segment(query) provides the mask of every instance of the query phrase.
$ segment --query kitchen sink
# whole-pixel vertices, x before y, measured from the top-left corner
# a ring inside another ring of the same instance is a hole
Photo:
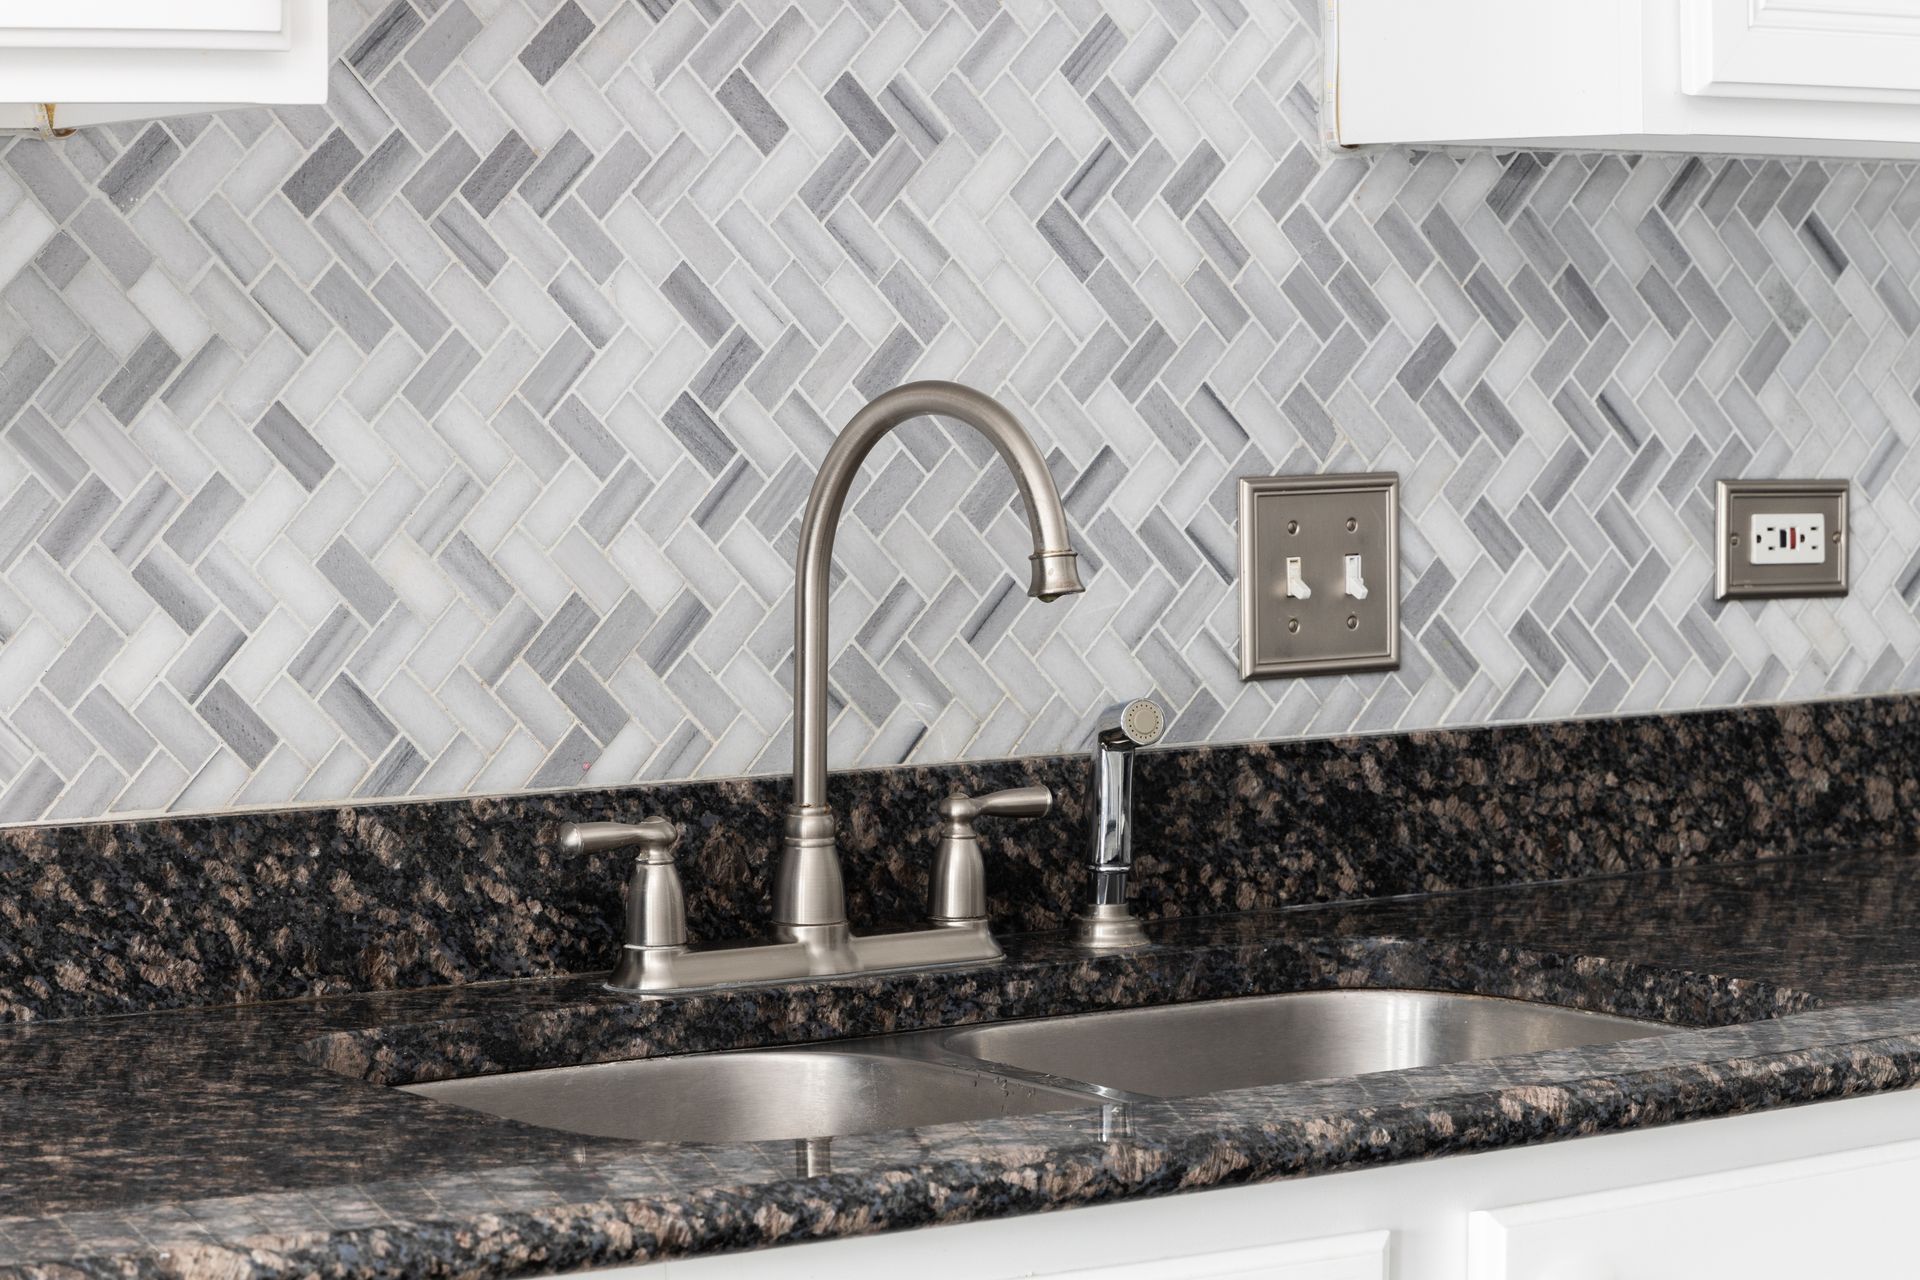
[[[405,1086],[408,1092],[531,1125],[602,1137],[667,1141],[762,1141],[848,1135],[1097,1105],[1085,1093],[1017,1079],[977,1067],[922,1061],[881,1053],[810,1050],[769,1050],[625,1061],[470,1078]]]
[[[1660,1024],[1503,998],[1421,991],[1343,989],[1202,1002],[979,1026],[942,1033],[946,1049],[972,1058],[1158,1098],[1182,1097],[1266,1085],[1353,1076],[1644,1037],[1673,1029]]]
[[[1673,1029],[1661,1024],[1502,998],[1412,990],[1344,989],[1208,1001],[883,1036],[826,1047],[784,1048],[613,1062],[404,1086],[418,1095],[532,1125],[613,1139],[713,1142],[824,1138],[1376,1073],[1646,1037]]]

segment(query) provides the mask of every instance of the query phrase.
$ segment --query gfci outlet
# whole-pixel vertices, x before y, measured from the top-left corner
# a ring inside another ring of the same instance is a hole
[[[1848,588],[1848,485],[1847,481],[1723,480],[1717,484],[1717,599],[1845,595]]]
[[[1337,475],[1243,478],[1240,482],[1239,526],[1242,623],[1241,676],[1249,679],[1385,669],[1399,666],[1398,577],[1398,476],[1392,472]]]
[[[1749,558],[1753,564],[1823,564],[1828,556],[1825,516],[1816,512],[1756,514],[1749,521]]]

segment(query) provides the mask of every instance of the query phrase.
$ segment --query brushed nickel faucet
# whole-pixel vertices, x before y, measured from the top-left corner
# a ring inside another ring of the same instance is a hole
[[[1003,954],[988,927],[971,821],[975,816],[1039,816],[1052,804],[1043,787],[943,803],[941,862],[934,875],[928,928],[856,937],[848,924],[835,817],[827,799],[828,611],[832,545],[846,497],[862,462],[879,440],[901,423],[928,414],[954,419],[983,434],[1014,474],[1032,536],[1029,594],[1045,602],[1083,591],[1060,497],[1038,446],[1009,410],[976,389],[930,380],[895,388],[873,399],[848,422],[824,458],[802,518],[796,567],[794,669],[794,788],[773,888],[772,939],[757,943],[696,949],[687,944],[679,879],[672,866],[673,842],[649,820],[633,825],[606,823],[570,825],[562,832],[566,848],[587,851],[635,846],[641,849],[628,902],[627,939],[610,987],[625,992],[658,992],[995,960]]]

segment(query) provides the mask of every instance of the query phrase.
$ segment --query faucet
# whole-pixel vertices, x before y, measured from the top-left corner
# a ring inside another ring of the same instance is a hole
[[[1038,447],[1008,410],[979,391],[952,383],[920,381],[883,393],[855,414],[828,452],[811,491],[801,526],[795,592],[793,799],[786,813],[784,843],[775,884],[773,925],[781,936],[812,939],[830,949],[846,927],[844,890],[836,842],[836,822],[826,799],[827,745],[828,596],[832,543],[846,496],[862,461],[884,435],[910,418],[934,413],[961,421],[986,436],[1012,471],[1025,506],[1032,537],[1029,594],[1045,602],[1083,590],[1057,490]]]
[[[1119,950],[1146,945],[1145,934],[1128,901],[1128,877],[1133,867],[1133,758],[1136,748],[1156,743],[1164,732],[1164,716],[1158,704],[1141,697],[1108,709],[1096,722],[1092,755],[1092,790],[1096,804],[1091,816],[1090,867],[1093,873],[1093,902],[1075,917],[1075,943],[1084,949],[1099,951]]]
[[[885,391],[857,412],[830,447],[816,478],[801,522],[795,588],[793,792],[774,883],[771,940],[698,950],[687,945],[678,880],[659,871],[663,860],[671,871],[672,841],[651,822],[570,824],[561,833],[564,846],[577,852],[640,846],[628,903],[626,945],[609,987],[626,992],[657,992],[997,960],[1003,954],[988,927],[972,820],[980,816],[1039,816],[1051,807],[1051,794],[1032,787],[980,797],[952,797],[942,806],[941,857],[934,879],[927,928],[856,937],[849,927],[834,815],[827,798],[828,612],[832,544],[844,503],[861,463],[883,436],[905,421],[929,414],[955,419],[984,435],[1013,473],[1032,535],[1029,594],[1045,602],[1083,591],[1058,491],[1036,443],[1007,408],[977,390],[950,382],[923,381]]]

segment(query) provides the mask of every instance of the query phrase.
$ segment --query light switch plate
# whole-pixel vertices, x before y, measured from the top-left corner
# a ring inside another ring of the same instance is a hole
[[[1722,480],[1717,482],[1716,521],[1717,548],[1716,599],[1727,599],[1846,595],[1849,582],[1849,483],[1844,480]],[[1818,529],[1821,536],[1814,549],[1795,544],[1794,531]],[[1756,534],[1774,544],[1760,558],[1754,555]]]
[[[1386,473],[1241,478],[1239,498],[1241,625],[1241,673],[1243,680],[1389,669],[1399,666],[1398,475]],[[1310,593],[1303,598],[1289,594],[1289,579]]]

